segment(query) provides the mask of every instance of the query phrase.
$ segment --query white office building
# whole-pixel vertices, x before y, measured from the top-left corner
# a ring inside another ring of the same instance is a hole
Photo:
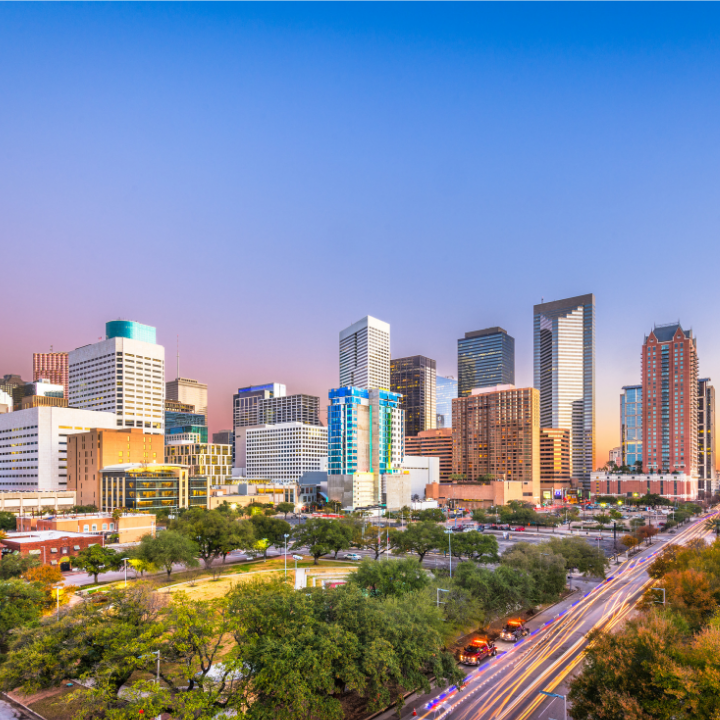
[[[368,389],[391,389],[390,358],[390,325],[369,315],[345,329],[340,332],[339,358],[340,362],[340,387],[347,387],[351,386]]]
[[[308,425],[298,422],[275,424],[252,427],[237,427],[235,431],[235,464],[242,476],[252,479],[257,478],[264,478],[279,482],[295,483],[305,472],[321,471],[323,462],[327,457],[327,427]]]
[[[79,348],[69,353],[69,403],[70,407],[116,413],[116,427],[142,427],[146,433],[164,434],[165,376],[165,348],[153,342],[128,337],[114,336],[103,341]]]
[[[440,483],[440,459],[437,457],[429,457],[411,456],[405,455],[401,467],[401,472],[409,477],[410,487],[410,491],[412,499],[424,500],[426,486],[431,483]]]
[[[195,409],[193,412],[204,415],[207,419],[207,409],[208,397],[207,384],[198,381],[193,379],[179,377],[174,380],[166,382],[166,399],[193,405]]]
[[[67,437],[72,434],[88,431],[95,428],[116,429],[116,417],[114,413],[60,407],[44,406],[25,409],[0,415],[0,491],[15,491],[52,492],[67,489]]]

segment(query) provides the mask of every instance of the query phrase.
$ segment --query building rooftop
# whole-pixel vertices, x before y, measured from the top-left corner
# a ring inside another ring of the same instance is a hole
[[[13,533],[8,533],[6,540],[18,543],[30,543],[46,541],[59,540],[63,538],[97,537],[96,534],[74,532],[70,531],[42,530],[38,531],[33,531]]]
[[[475,331],[465,333],[465,339],[469,339],[474,338],[494,335],[501,334],[508,334],[506,330],[498,326]]]
[[[677,330],[680,329],[687,338],[692,338],[692,330],[687,331],[682,328],[680,322],[659,325],[655,325],[652,332],[659,342],[668,342],[672,340]]]

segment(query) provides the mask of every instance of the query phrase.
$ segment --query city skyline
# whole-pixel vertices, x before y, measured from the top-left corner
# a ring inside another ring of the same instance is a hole
[[[714,212],[720,149],[716,140],[720,52],[712,36],[720,13],[716,5],[663,6],[650,16],[644,6],[596,5],[530,6],[520,18],[511,5],[291,6],[230,5],[134,6],[6,4],[0,8],[0,61],[6,69],[3,80],[0,197],[3,247],[33,249],[33,280],[11,272],[2,287],[5,302],[27,299],[5,318],[0,370],[32,380],[32,353],[69,351],[97,341],[107,320],[121,316],[156,327],[171,366],[178,334],[183,376],[209,384],[209,424],[214,431],[230,427],[232,395],[241,387],[279,380],[293,392],[325,397],[337,383],[337,333],[368,313],[392,326],[392,357],[424,355],[437,361],[437,374],[457,377],[457,339],[479,328],[502,326],[515,338],[516,386],[532,386],[532,305],[591,292],[596,296],[596,466],[620,443],[619,395],[622,387],[641,383],[640,346],[650,327],[682,318],[698,337],[701,377],[720,378],[720,338],[714,331],[718,291],[712,284],[686,283],[675,293],[657,293],[654,283],[667,272],[667,258],[691,238],[694,256],[714,265],[720,222]],[[170,300],[169,286],[198,288],[201,301],[179,307]],[[163,272],[152,280],[138,258],[163,256]]]

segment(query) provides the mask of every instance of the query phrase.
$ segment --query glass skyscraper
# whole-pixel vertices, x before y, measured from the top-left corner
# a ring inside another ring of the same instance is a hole
[[[411,437],[426,429],[436,429],[436,361],[424,356],[417,355],[411,357],[391,359],[391,391],[401,395],[401,406],[405,412],[405,437]]]
[[[436,411],[437,423],[436,427],[439,429],[452,427],[452,400],[458,397],[458,382],[455,378],[438,376],[436,379]]]
[[[540,420],[542,428],[562,428],[570,430],[572,477],[588,482],[594,468],[595,434],[595,308],[594,295],[588,294],[534,306],[534,385],[540,392]]]
[[[458,340],[458,355],[459,397],[469,396],[474,388],[490,387],[497,385],[515,383],[515,353],[514,338],[508,335],[506,331],[499,326],[482,330],[466,333],[464,338]]]
[[[621,464],[638,472],[642,472],[642,385],[624,386],[620,399],[621,429]]]

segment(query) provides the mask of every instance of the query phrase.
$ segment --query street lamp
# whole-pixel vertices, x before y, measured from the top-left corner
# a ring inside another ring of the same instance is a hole
[[[449,537],[449,569],[450,579],[452,579],[452,558],[451,541],[451,537],[453,533],[452,528],[445,529],[445,532]]]
[[[654,602],[658,604],[662,603],[665,608],[666,604],[666,592],[665,588],[657,587],[653,587],[652,590],[657,590],[662,592],[662,597],[663,597],[662,601],[656,601]]]
[[[567,696],[546,691],[540,690],[539,693],[554,698],[559,698],[563,699],[564,703],[564,719],[567,720]]]
[[[125,557],[120,559],[124,562],[124,588],[127,588],[127,561],[131,558]]]
[[[284,552],[284,566],[285,579],[287,579],[287,540],[289,536],[289,534],[285,533],[284,536],[285,549]]]
[[[439,604],[444,604],[446,603],[440,601],[439,598],[439,593],[442,592],[449,593],[449,590],[440,588],[436,588],[437,592],[436,593],[436,606],[439,607]]]
[[[61,585],[55,585],[57,586],[53,586],[56,591],[57,603],[57,619],[59,622],[60,616],[60,596],[59,596]]]
[[[303,559],[303,556],[298,556],[300,555],[293,554],[293,556],[292,556],[295,561],[295,586],[297,589],[297,563]]]

